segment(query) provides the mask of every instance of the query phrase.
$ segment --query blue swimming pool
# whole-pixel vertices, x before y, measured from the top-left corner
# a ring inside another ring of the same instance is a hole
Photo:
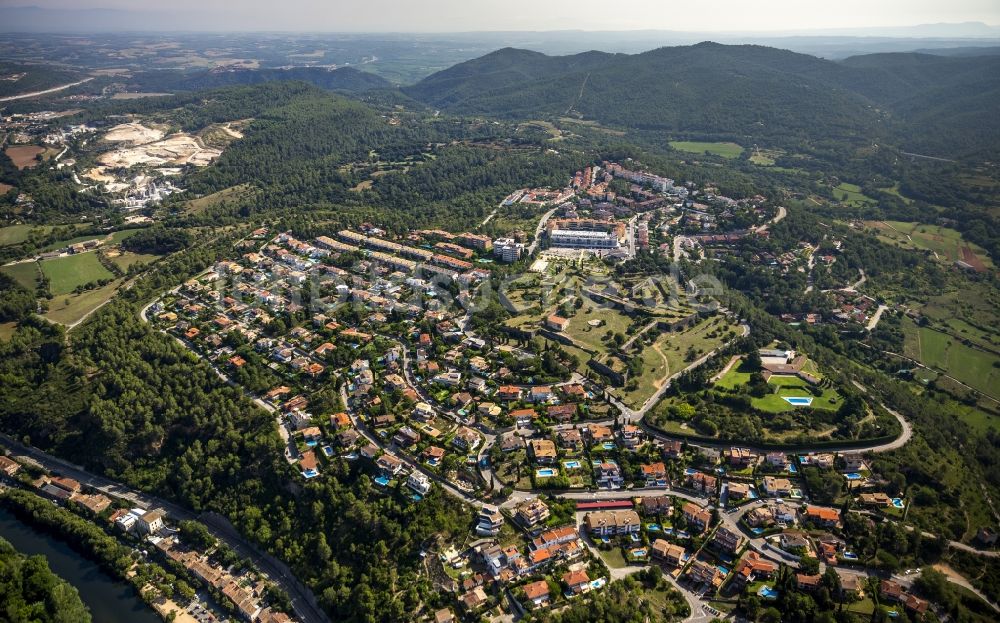
[[[797,468],[793,463],[789,463],[788,465],[788,469],[789,473],[793,473],[793,474],[797,473]]]
[[[660,528],[659,524],[654,523],[650,523],[646,525],[646,528],[648,532],[659,532],[661,528]]]
[[[325,446],[321,449],[325,456],[329,457],[333,457],[334,452],[333,448],[329,446]]]
[[[859,480],[862,479],[862,475],[858,473],[854,472],[850,473],[845,474],[845,478],[851,481]]]
[[[729,571],[727,568],[717,564],[717,568],[722,575],[728,575]]]
[[[766,599],[776,599],[779,594],[776,590],[769,586],[764,585],[758,591],[758,595]]]
[[[316,440],[310,440],[306,442],[306,445],[310,447],[314,447],[319,444],[318,443]]]
[[[688,539],[690,538],[690,534],[686,531],[682,530],[677,530],[676,534],[679,538]]]
[[[647,555],[647,550],[644,548],[637,548],[630,551],[633,558],[645,558]]]
[[[843,554],[843,558],[846,560],[857,560],[858,556],[854,553],[845,551]]]
[[[317,471],[313,469],[307,469],[302,472],[303,476],[306,478],[313,478],[318,476],[319,475],[318,471]]]
[[[603,441],[602,446],[605,450],[612,450],[615,448],[615,444],[612,442],[604,442]]]
[[[543,468],[536,470],[536,477],[546,478],[554,476],[557,474],[557,471],[551,468]]]
[[[581,463],[577,460],[563,461],[563,466],[567,469],[577,469],[581,467]]]
[[[902,509],[904,508],[904,504],[902,499],[900,498],[893,498],[891,501],[893,507],[894,507],[898,509]]]
[[[692,468],[686,468],[684,472],[686,476],[687,475],[692,475],[697,473],[697,470],[696,470]]]
[[[756,535],[758,535],[763,534],[764,530],[762,528],[756,527],[751,529],[751,532]]]
[[[783,397],[785,401],[794,406],[810,406],[813,400],[813,397],[789,397],[785,396],[787,397]]]
[[[389,485],[390,479],[385,475],[374,478],[374,482],[383,487]]]

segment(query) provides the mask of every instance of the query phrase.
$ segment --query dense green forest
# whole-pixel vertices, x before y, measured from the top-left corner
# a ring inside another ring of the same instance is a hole
[[[0,539],[0,617],[11,623],[89,623],[91,616],[75,588],[52,572],[43,556],[28,557],[18,553],[8,541]]]
[[[689,137],[794,147],[815,142],[837,141],[865,145],[882,140],[913,150],[934,150],[936,155],[995,154],[1000,128],[998,109],[1000,86],[1000,60],[994,57],[940,57],[916,54],[870,55],[839,63],[764,46],[729,46],[708,42],[690,46],[668,47],[633,55],[592,52],[556,58],[534,52],[506,48],[437,73],[404,90],[411,97],[451,112],[529,118],[541,115],[578,115],[614,126]]]

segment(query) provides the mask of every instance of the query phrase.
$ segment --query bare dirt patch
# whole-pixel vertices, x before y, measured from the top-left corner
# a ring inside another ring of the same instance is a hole
[[[205,166],[222,154],[220,149],[206,147],[196,138],[186,134],[179,133],[162,140],[114,150],[101,155],[98,160],[103,166],[115,168],[126,168],[139,164],[154,166],[192,164],[196,166]]]
[[[36,166],[39,162],[34,158],[45,151],[45,148],[33,145],[17,145],[7,147],[5,151],[6,155],[11,159],[16,167],[20,170]]]
[[[115,142],[130,142],[136,144],[142,144],[149,143],[161,140],[165,136],[163,131],[147,127],[139,123],[127,123],[113,127],[104,137],[105,140]]]
[[[962,246],[960,249],[963,261],[972,266],[975,271],[980,272],[984,272],[988,269],[983,261],[969,246]]]
[[[14,188],[13,186],[0,182],[0,195],[6,194],[8,192]]]

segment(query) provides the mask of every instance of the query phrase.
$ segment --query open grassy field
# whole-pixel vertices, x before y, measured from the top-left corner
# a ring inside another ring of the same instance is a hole
[[[925,365],[941,371],[991,396],[1000,398],[1000,368],[994,365],[1000,358],[993,354],[966,345],[954,337],[928,327],[916,327],[913,323],[904,324],[905,338],[904,345],[907,355],[919,360]]]
[[[6,322],[4,323],[0,323],[0,341],[5,341],[10,339],[13,335],[15,331],[17,326],[17,322]]]
[[[73,324],[104,303],[112,297],[123,280],[118,279],[100,288],[87,291],[77,295],[56,296],[49,303],[49,311],[44,315],[49,321],[67,325]]]
[[[7,147],[5,153],[19,170],[36,166],[38,162],[34,157],[45,152],[45,148],[33,145],[17,145]]]
[[[694,348],[698,357],[722,345],[734,327],[723,316],[716,316],[703,321],[691,329],[678,333],[661,333],[652,344],[644,347],[638,356],[643,360],[643,373],[635,378],[637,386],[628,392],[618,389],[614,393],[630,406],[639,407],[657,391],[666,377],[677,373],[691,365],[692,361],[688,361],[687,354],[690,348]]]
[[[747,384],[750,380],[751,372],[743,370],[743,366],[739,365],[732,368],[723,375],[714,385],[720,389],[731,390],[739,386]]]
[[[965,261],[978,269],[992,268],[993,264],[985,250],[973,243],[965,241],[960,232],[946,227],[914,222],[886,221],[874,221],[865,223],[878,231],[878,237],[886,243],[905,248],[931,252],[939,260],[950,263],[959,260]]]
[[[111,258],[110,258],[113,263],[124,271],[127,271],[132,265],[143,265],[151,262],[161,257],[153,254],[142,254],[130,252],[124,252]]]
[[[28,238],[29,234],[32,230],[36,230],[44,232],[50,230],[51,226],[42,226],[26,224],[20,224],[0,228],[0,246],[4,246],[16,244],[23,242]]]
[[[598,306],[586,296],[583,297],[584,304],[571,319],[570,324],[565,333],[574,340],[599,352],[606,350],[605,342],[601,341],[608,331],[625,334],[627,329],[632,323],[632,318],[614,308]],[[597,327],[590,327],[589,322],[594,320],[599,320],[603,323]]]
[[[862,207],[868,205],[875,205],[877,202],[873,199],[863,194],[860,187],[854,184],[843,182],[832,189],[834,198],[838,201],[854,207]]]
[[[36,288],[38,279],[40,275],[37,262],[25,262],[21,263],[0,267],[1,271],[13,278],[22,286],[32,291]]]
[[[685,141],[671,141],[670,146],[677,150],[691,153],[702,154],[708,153],[726,158],[735,158],[741,155],[744,148],[737,144],[730,142],[707,142]]]
[[[208,195],[187,201],[185,205],[185,211],[189,213],[197,214],[202,212],[223,202],[235,202],[250,194],[252,190],[249,184],[243,184],[230,187]]]
[[[113,277],[112,273],[102,266],[95,252],[91,252],[45,260],[41,264],[42,270],[50,281],[50,291],[56,296],[72,292],[76,287],[99,280]]]

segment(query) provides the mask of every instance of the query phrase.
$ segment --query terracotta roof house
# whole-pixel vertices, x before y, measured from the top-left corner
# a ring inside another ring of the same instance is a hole
[[[586,571],[582,570],[570,571],[563,575],[562,581],[574,595],[589,591],[591,581]]]
[[[522,587],[526,597],[536,607],[541,606],[548,602],[550,594],[548,584],[545,580],[539,580],[527,584]]]

